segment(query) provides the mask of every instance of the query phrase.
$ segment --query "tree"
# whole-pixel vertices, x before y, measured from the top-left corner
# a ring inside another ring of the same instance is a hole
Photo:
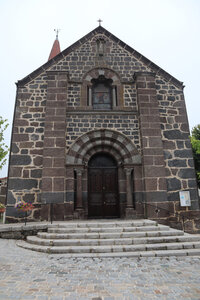
[[[196,126],[192,129],[192,132],[191,141],[192,147],[195,167],[197,180],[199,189],[200,187],[200,124]]]
[[[4,132],[7,128],[9,124],[6,122],[9,120],[5,119],[5,121],[0,115],[0,171],[2,168],[6,163],[7,159],[6,157],[9,151],[8,147],[4,142]]]

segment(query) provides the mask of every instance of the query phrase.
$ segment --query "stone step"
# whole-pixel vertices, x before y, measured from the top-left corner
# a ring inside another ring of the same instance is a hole
[[[193,235],[187,234],[182,231],[173,229],[164,225],[160,225],[153,221],[147,220],[116,221],[101,220],[87,221],[74,221],[50,224],[49,223],[47,232],[38,232],[36,236],[31,236],[27,237],[27,241],[18,241],[17,244],[21,247],[31,250],[52,254],[61,254],[70,257],[130,257],[161,256],[172,256],[200,255],[200,235]]]
[[[95,246],[91,247],[87,246],[75,246],[71,247],[63,246],[45,246],[26,243],[22,241],[17,244],[21,247],[32,250],[52,254],[96,254],[100,255],[104,253],[113,253],[111,254],[117,253],[119,257],[123,253],[133,253],[132,255],[135,256],[134,252],[138,253],[136,256],[152,256],[150,255],[145,255],[148,251],[152,252],[153,256],[186,255],[200,255],[200,242],[171,243],[159,244],[140,245],[112,246]],[[192,250],[196,250],[197,251],[189,252]]]
[[[120,227],[135,227],[152,226],[156,226],[158,225],[156,221],[148,220],[149,219],[146,219],[142,220],[131,220],[127,221],[117,220],[114,221],[100,220],[97,222],[97,220],[86,221],[82,221],[80,220],[79,222],[75,221],[72,221],[64,222],[56,224],[57,223],[49,224],[48,227],[51,228],[91,228],[89,227],[97,228],[101,228]]]
[[[51,233],[40,232],[36,235],[41,238],[54,239],[102,239],[123,238],[151,237],[168,236],[172,236],[181,235],[185,234],[181,231],[173,229],[168,230],[164,231],[152,231],[130,232],[126,232],[98,233],[67,233],[69,234],[63,233]]]
[[[97,257],[101,258],[118,257],[164,257],[175,256],[173,257],[180,256],[199,256],[200,254],[200,249],[183,249],[179,250],[166,250],[148,251],[136,252],[138,251],[132,252],[125,252],[95,253],[68,253],[62,254],[65,256],[63,257],[72,258],[78,257],[81,258],[88,258]],[[25,241],[19,240],[18,240],[16,244],[20,247],[30,250],[41,252],[49,253],[49,248],[43,246],[39,246],[26,243]]]
[[[48,246],[98,246],[111,245],[109,246],[116,245],[125,245],[123,246],[129,245],[150,244],[172,243],[185,242],[192,243],[196,242],[200,242],[200,237],[196,236],[189,236],[185,235],[187,236],[173,236],[165,237],[167,236],[162,237],[142,238],[130,238],[108,239],[44,239],[37,236],[31,236],[27,237],[27,242],[34,244]]]
[[[164,231],[169,230],[169,227],[164,225],[160,225],[158,226],[146,226],[136,227],[132,226],[126,227],[109,227],[101,228],[97,227],[73,228],[66,228],[68,227],[62,228],[59,227],[55,228],[49,228],[48,231],[50,233],[94,233],[116,233],[131,232],[150,231]]]

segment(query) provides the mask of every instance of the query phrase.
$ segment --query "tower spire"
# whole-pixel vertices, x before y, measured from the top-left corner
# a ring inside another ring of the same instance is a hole
[[[61,29],[54,29],[54,30],[56,33],[56,38],[54,42],[49,56],[48,61],[55,57],[57,55],[61,52],[60,48],[60,44],[58,38],[58,34],[60,30]]]

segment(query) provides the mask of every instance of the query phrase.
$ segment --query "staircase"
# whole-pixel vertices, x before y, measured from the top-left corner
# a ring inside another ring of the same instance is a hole
[[[200,255],[200,235],[195,235],[187,234],[182,231],[173,229],[167,226],[158,224],[154,221],[148,220],[130,220],[126,221],[120,220],[95,220],[91,221],[67,222],[49,225],[47,232],[38,232],[36,236],[28,236],[26,241],[18,241],[17,245],[23,248],[36,251],[43,252],[50,254],[65,254],[70,257],[129,257],[164,256],[173,256]]]

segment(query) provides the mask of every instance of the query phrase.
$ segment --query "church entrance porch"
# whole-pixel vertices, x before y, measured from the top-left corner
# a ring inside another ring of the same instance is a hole
[[[130,218],[136,215],[136,210],[138,217],[139,198],[142,194],[140,189],[141,187],[141,157],[138,151],[130,139],[125,136],[121,133],[113,130],[103,129],[91,131],[79,137],[70,148],[66,157],[66,203],[70,204],[73,211],[72,218],[84,219],[91,218]]]
[[[90,160],[88,166],[88,217],[107,218],[112,218],[119,217],[118,189],[117,162],[109,155],[104,153],[100,153],[93,156]]]

